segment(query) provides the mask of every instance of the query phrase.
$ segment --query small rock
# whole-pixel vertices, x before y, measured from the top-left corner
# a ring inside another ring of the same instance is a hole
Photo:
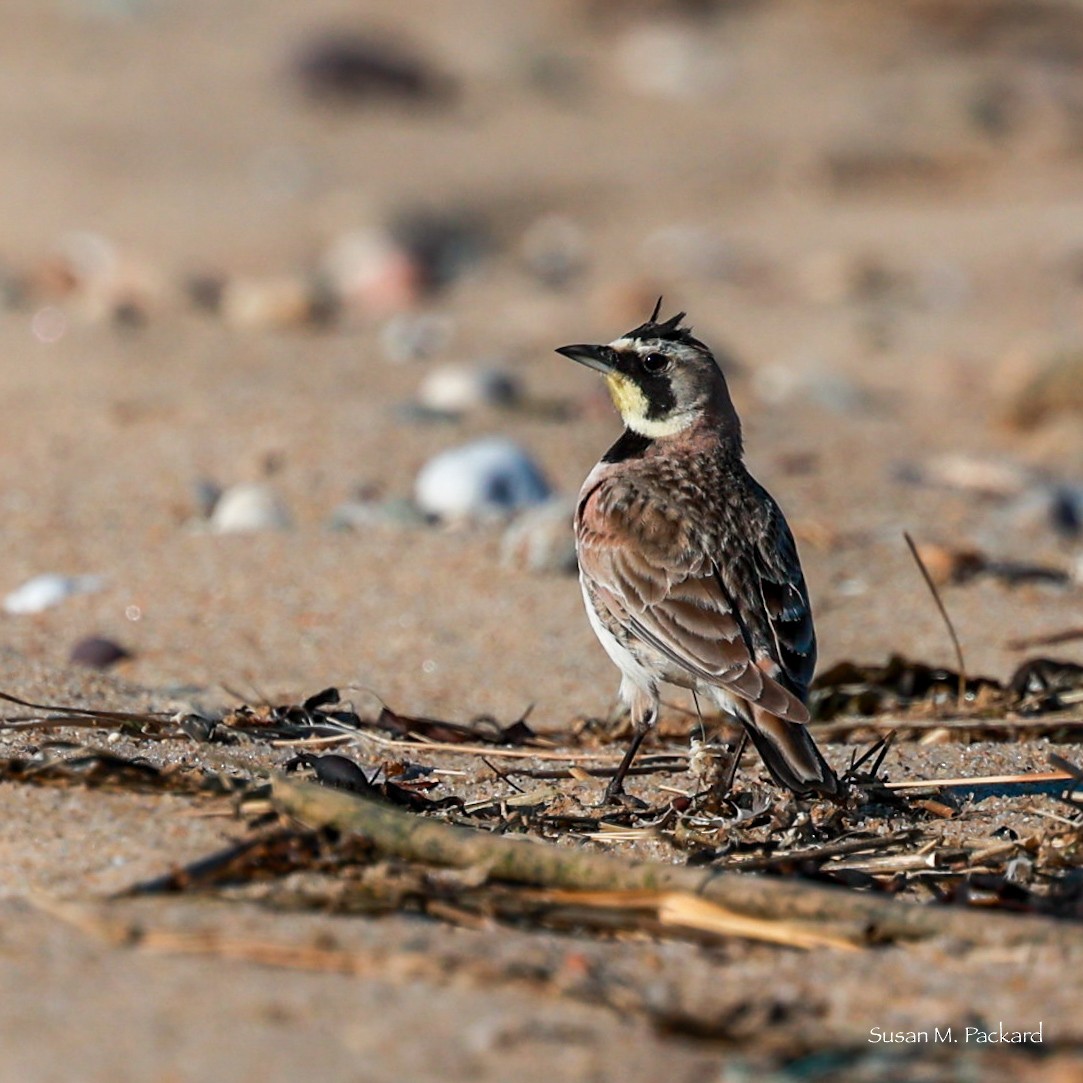
[[[523,396],[521,383],[516,375],[503,368],[459,365],[446,365],[435,369],[426,376],[418,390],[417,401],[424,409],[455,415],[463,414],[485,407],[510,407],[521,401]]]
[[[501,548],[501,561],[504,566],[541,574],[575,574],[578,568],[573,523],[575,500],[564,497],[554,497],[522,514],[505,531]]]
[[[720,53],[717,47],[694,28],[674,22],[650,21],[630,28],[615,42],[613,53],[620,73],[627,88],[636,93],[678,100],[720,93],[733,78],[733,67]]]
[[[913,468],[909,474],[912,479],[921,483],[969,492],[981,497],[1005,499],[1017,496],[1029,488],[1033,480],[1033,473],[1021,465],[1007,460],[986,459],[960,453],[949,453],[933,457],[924,464]]]
[[[104,671],[119,662],[132,657],[131,653],[122,646],[107,638],[95,636],[91,636],[80,640],[73,646],[68,659],[73,663]]]
[[[641,265],[653,274],[667,277],[685,276],[742,282],[753,276],[755,261],[737,250],[735,246],[708,228],[689,224],[676,224],[653,230],[645,236],[639,247]]]
[[[546,501],[550,494],[550,488],[539,468],[522,448],[510,440],[495,437],[483,439],[443,452],[427,462],[420,471],[415,482],[415,500],[424,513],[437,519],[450,522],[483,521],[504,518],[518,510]]]
[[[195,480],[192,486],[192,492],[197,512],[200,518],[205,520],[210,518],[222,494],[222,488],[213,478],[203,477]]]
[[[211,529],[219,533],[245,532],[288,529],[293,525],[291,514],[272,487],[260,483],[245,483],[232,486],[222,493],[215,506],[210,518]]]
[[[380,344],[386,359],[398,363],[429,359],[448,346],[454,330],[453,322],[449,317],[430,313],[417,314],[402,312],[394,315],[386,321],[380,332]]]
[[[832,305],[848,302],[863,303],[878,301],[891,297],[908,296],[912,285],[909,275],[889,265],[886,260],[877,254],[869,252],[858,253],[847,250],[820,250],[811,254],[797,265],[796,276],[803,293],[811,300],[819,304]]]
[[[419,261],[408,249],[380,229],[362,229],[344,233],[333,242],[322,258],[320,271],[332,295],[346,308],[377,315],[390,315],[408,310],[419,302],[425,289],[425,272]]]
[[[299,277],[286,276],[279,278],[255,279],[230,279],[223,283],[217,300],[218,312],[226,323],[238,328],[282,328],[327,322],[334,313],[335,303],[316,284]]]
[[[1049,530],[1065,541],[1075,541],[1083,531],[1083,486],[1060,483],[1036,483],[1022,492],[1008,503],[991,528],[994,533]]]
[[[1002,413],[1006,423],[1020,430],[1031,430],[1059,415],[1071,415],[1076,422],[1083,413],[1083,350],[1067,350],[1043,358],[1025,354],[1011,354],[1001,365],[996,382],[1002,389]]]
[[[416,206],[399,213],[390,224],[389,235],[409,253],[422,272],[422,287],[428,293],[434,293],[446,287],[485,255],[493,245],[489,229],[479,213],[463,209],[431,209]]]
[[[939,586],[968,582],[986,569],[988,562],[986,556],[976,549],[955,547],[936,543],[921,543],[917,547],[921,561],[933,582]]]
[[[525,230],[520,243],[521,256],[528,271],[542,284],[553,289],[563,288],[576,279],[582,272],[586,263],[587,241],[583,230],[571,219],[563,215],[551,214],[537,219]]]
[[[831,372],[818,367],[803,370],[780,362],[759,367],[752,372],[754,390],[763,401],[777,405],[798,398],[805,402],[812,402],[834,413],[841,414],[859,413],[872,408],[873,400],[868,391],[843,374]]]
[[[71,298],[82,317],[92,321],[111,321],[129,326],[141,323],[150,310],[160,303],[167,289],[161,274],[142,258],[122,250],[105,236],[89,231],[78,231],[61,236],[50,258],[32,275],[35,291],[49,296]]]
[[[376,526],[418,526],[426,524],[426,518],[414,503],[405,499],[374,500],[356,499],[341,504],[334,509],[327,523],[328,529],[341,531],[362,530]]]
[[[103,576],[93,575],[69,576],[53,573],[44,573],[30,579],[3,599],[3,610],[10,614],[31,614],[41,612],[75,595],[95,592],[103,588],[104,580]]]
[[[315,101],[345,105],[395,101],[415,104],[429,104],[446,100],[452,92],[452,84],[445,76],[437,74],[429,64],[400,44],[372,36],[330,34],[310,41],[302,48],[295,62],[295,75],[304,92]]]

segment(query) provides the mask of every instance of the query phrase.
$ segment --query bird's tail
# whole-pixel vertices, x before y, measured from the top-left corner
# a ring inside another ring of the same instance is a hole
[[[824,759],[805,725],[781,719],[753,705],[750,718],[742,718],[749,737],[776,783],[798,794],[816,793],[828,796],[839,796],[843,788],[836,774]]]

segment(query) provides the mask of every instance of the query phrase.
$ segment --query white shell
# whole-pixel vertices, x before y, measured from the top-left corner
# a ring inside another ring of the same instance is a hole
[[[524,513],[506,529],[501,546],[501,560],[503,565],[539,574],[573,574],[577,569],[576,547],[573,524],[576,500],[568,497],[554,497]]]
[[[285,529],[292,526],[292,517],[275,491],[268,485],[256,483],[236,484],[225,490],[214,507],[210,520],[211,529],[218,533],[246,532]]]
[[[31,614],[41,612],[76,594],[91,593],[100,590],[104,584],[103,577],[94,575],[68,576],[54,573],[43,573],[32,578],[4,597],[3,610],[10,614]]]
[[[540,503],[549,497],[550,489],[540,470],[524,450],[511,440],[495,438],[486,438],[443,452],[427,462],[420,471],[415,482],[415,500],[425,514],[453,522],[489,520],[503,518],[521,508]]]
[[[502,368],[459,365],[442,365],[429,373],[418,388],[418,403],[429,410],[455,414],[468,412],[487,406],[509,406],[522,398],[522,388],[516,375]]]

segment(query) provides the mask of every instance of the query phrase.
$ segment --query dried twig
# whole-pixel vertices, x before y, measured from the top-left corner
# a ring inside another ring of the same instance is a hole
[[[739,914],[764,920],[806,923],[857,943],[918,940],[948,935],[966,943],[988,945],[1055,944],[1061,951],[1083,953],[1083,928],[1036,917],[985,913],[978,922],[967,910],[923,906],[814,884],[676,866],[658,862],[636,862],[529,839],[498,836],[413,815],[359,797],[276,777],[273,792],[285,811],[310,826],[332,826],[341,831],[362,835],[380,852],[413,861],[458,868],[484,868],[494,880],[580,891],[629,891],[684,892],[719,904]]]
[[[958,698],[960,702],[964,699],[967,681],[966,676],[966,665],[961,645],[952,622],[943,603],[939,592],[909,532],[904,532],[904,538],[939,611],[948,632],[954,648],[959,672],[959,685]]]

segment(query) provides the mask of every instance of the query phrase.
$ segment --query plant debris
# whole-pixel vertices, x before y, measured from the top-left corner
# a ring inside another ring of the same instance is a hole
[[[1083,665],[1042,657],[1032,658],[1022,663],[1006,684],[985,676],[961,675],[958,670],[910,660],[896,653],[883,665],[840,662],[818,676],[813,683],[809,706],[815,721],[831,721],[843,716],[871,716],[901,712],[925,718],[955,716],[983,719],[994,730],[998,723],[1014,723],[1004,715],[1017,715],[1026,720],[1071,709],[1083,702]],[[1056,726],[1078,729],[1083,723],[1078,719],[1060,719]]]
[[[219,717],[61,708],[0,695],[28,712],[1,721],[7,731],[106,728],[129,744],[108,750],[57,736],[0,763],[0,779],[15,783],[232,796],[235,814],[250,818],[248,837],[200,860],[131,887],[126,895],[205,891],[281,907],[363,912],[410,909],[460,924],[494,920],[605,935],[629,931],[710,941],[736,936],[797,947],[849,947],[946,935],[968,942],[1022,943],[1034,938],[1083,947],[1083,932],[1044,926],[1038,918],[1083,918],[1083,773],[1068,759],[1052,756],[1053,772],[893,782],[881,775],[894,739],[885,736],[851,758],[848,804],[803,801],[744,779],[722,789],[704,774],[685,775],[700,791],[655,784],[653,805],[613,808],[584,803],[578,785],[611,775],[616,754],[593,746],[612,736],[586,726],[542,740],[520,719],[506,726],[482,717],[467,725],[401,715],[383,704],[364,716],[330,687],[296,704],[241,706]],[[958,673],[893,658],[885,667],[836,666],[817,682],[819,715],[854,704],[895,711],[895,734],[966,727],[1029,736],[1036,722],[1077,729],[1083,721],[1061,717],[1080,697],[1083,667],[1041,657],[1026,662],[1006,685],[981,677],[966,678],[960,707]],[[228,769],[159,764],[137,750],[195,738],[218,743],[255,742],[292,752],[279,766],[287,775],[309,771],[320,785],[275,779],[273,806],[263,768],[221,748],[213,756]],[[997,838],[968,828],[967,800],[991,792],[1017,797],[1041,793],[1056,796],[1067,810],[1041,828]],[[684,751],[646,756],[637,767],[641,776],[688,772],[691,756]],[[968,910],[1029,916],[1031,925],[968,924]],[[852,739],[870,720],[837,718],[820,731]],[[620,848],[646,844],[663,860],[629,863]],[[448,768],[449,760],[485,765],[488,775]]]

